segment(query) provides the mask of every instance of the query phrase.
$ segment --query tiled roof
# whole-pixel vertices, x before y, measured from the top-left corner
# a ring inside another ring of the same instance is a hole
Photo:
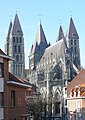
[[[11,81],[23,84],[24,85],[28,85],[32,86],[27,79],[23,78],[18,78],[9,72],[9,80],[7,81]]]
[[[76,87],[74,86],[79,86],[81,84],[85,84],[85,70],[83,69],[81,70],[80,70],[79,74],[70,82],[67,88],[67,96],[71,95],[70,94],[70,91],[74,88]]]

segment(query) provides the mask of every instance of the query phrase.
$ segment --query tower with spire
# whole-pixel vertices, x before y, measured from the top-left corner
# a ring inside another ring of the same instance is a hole
[[[46,39],[43,29],[41,22],[40,20],[38,27],[38,30],[36,35],[36,39],[35,40],[33,45],[32,43],[32,45],[29,57],[29,68],[31,69],[35,69],[37,64],[42,56],[46,48],[49,46]]]
[[[66,36],[66,42],[68,49],[69,47],[70,55],[70,60],[71,64],[70,69],[71,67],[72,69],[73,64],[74,64],[76,68],[80,70],[81,67],[80,62],[80,54],[79,41],[79,37],[75,26],[73,20],[71,16],[70,21],[67,29]],[[73,74],[75,72],[71,69],[70,70],[71,70],[70,73]],[[74,75],[70,75],[72,76]]]
[[[63,37],[64,39],[64,35],[63,30],[61,25],[60,24],[58,35],[56,42],[62,39]]]
[[[11,61],[9,64],[9,68],[10,72],[18,77],[24,77],[25,64],[25,60],[24,47],[24,42],[23,33],[19,20],[17,13],[16,13],[13,24],[10,20],[10,23],[7,36],[6,40],[5,49],[6,54],[13,57],[14,59],[14,61]]]

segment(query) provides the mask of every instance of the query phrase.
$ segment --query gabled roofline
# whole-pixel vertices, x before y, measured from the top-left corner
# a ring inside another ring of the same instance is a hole
[[[0,57],[8,59],[14,61],[14,60],[15,59],[10,56],[0,54]]]
[[[13,81],[7,81],[8,84],[21,86],[25,87],[29,87],[32,88],[32,86],[30,85],[25,84]]]

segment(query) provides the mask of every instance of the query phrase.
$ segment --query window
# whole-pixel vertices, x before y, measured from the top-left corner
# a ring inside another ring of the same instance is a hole
[[[71,54],[73,51],[73,47],[71,47]]]
[[[3,92],[0,92],[0,107],[4,106],[3,105],[3,100],[4,102],[3,97]]]
[[[60,102],[56,102],[55,105],[55,114],[58,113],[60,113]]]
[[[0,77],[3,77],[4,70],[3,67],[3,63],[0,63]]]
[[[19,44],[18,49],[19,54],[21,51],[21,46]]]
[[[18,44],[18,37],[16,37],[16,41]]]
[[[11,105],[12,107],[15,106],[15,91],[13,89],[11,92]]]
[[[73,39],[71,39],[71,45],[73,45]]]
[[[15,37],[13,37],[13,41],[15,44]]]
[[[74,49],[76,54],[76,47]]]
[[[22,55],[20,55],[20,62],[22,62]]]
[[[76,45],[76,40],[74,40],[74,45]]]
[[[16,55],[16,62],[19,62],[19,55]]]
[[[17,46],[15,44],[14,48],[14,52],[17,52]]]
[[[22,37],[20,37],[20,44],[22,41]]]

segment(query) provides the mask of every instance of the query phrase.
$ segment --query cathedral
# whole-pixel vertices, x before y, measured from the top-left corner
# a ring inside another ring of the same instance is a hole
[[[66,115],[66,103],[67,87],[68,83],[76,76],[78,72],[81,68],[80,59],[79,38],[76,28],[73,21],[73,18],[71,17],[67,28],[66,35],[64,35],[64,33],[61,25],[60,25],[57,39],[56,39],[54,44],[52,45],[47,41],[41,22],[39,22],[38,27],[38,29],[34,43],[32,44],[29,56],[29,74],[28,78],[31,83],[35,85],[39,88],[39,92],[42,94],[44,102],[47,102],[47,115],[50,116],[57,117],[61,118],[61,117]],[[13,24],[11,21],[10,23],[7,36],[6,38],[5,49],[6,54],[14,58],[14,61],[10,61],[9,64],[9,69],[11,73],[18,77],[25,77],[25,63],[24,44],[24,40],[23,33],[19,20],[18,16],[16,13]]]
[[[67,86],[70,81],[76,76],[78,72],[81,68],[80,61],[80,56],[79,41],[79,37],[75,26],[73,20],[71,16],[67,29],[66,34],[65,36],[64,33],[61,25],[60,25],[57,39],[55,43],[56,44],[50,45],[52,44],[48,43],[46,38],[45,35],[41,22],[39,23],[38,28],[38,29],[34,43],[31,48],[29,58],[29,68],[31,72],[29,78],[31,82],[32,83],[38,86],[40,91],[42,94],[45,99],[46,97],[47,103],[47,104],[51,103],[51,108],[48,107],[48,116],[52,115],[53,116],[57,117],[61,117],[63,113],[64,117],[66,114],[66,104]]]

